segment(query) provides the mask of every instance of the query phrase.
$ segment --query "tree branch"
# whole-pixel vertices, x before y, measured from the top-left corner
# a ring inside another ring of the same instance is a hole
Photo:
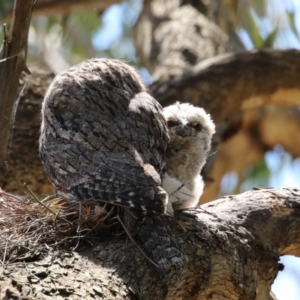
[[[21,73],[25,68],[27,49],[27,41],[32,9],[35,0],[16,0],[13,12],[12,21],[8,34],[4,26],[4,39],[0,54],[0,96],[0,139],[1,143],[0,150],[0,176],[6,172],[6,167],[5,163],[8,153],[9,142],[17,106],[16,97]]]
[[[243,122],[239,116],[242,110],[252,109],[269,105],[273,105],[289,107],[293,106],[298,107],[300,103],[300,83],[299,79],[300,71],[299,65],[300,61],[300,51],[296,50],[258,50],[260,51],[245,52],[221,55],[204,61],[186,71],[180,76],[164,82],[155,82],[151,87],[154,97],[164,106],[168,105],[176,101],[193,103],[195,105],[202,107],[211,114],[213,119],[217,126],[217,132],[214,139],[211,153],[216,153],[218,144],[223,140],[232,136],[241,129],[241,123]],[[209,175],[214,164],[215,156],[211,155],[203,171],[204,177],[212,178]],[[278,136],[277,143],[284,139],[283,135],[280,139],[280,134],[278,131]],[[209,195],[206,200],[212,200]],[[284,135],[288,136],[288,132]]]
[[[242,109],[248,109],[270,104],[290,106],[299,106],[300,86],[299,76],[300,74],[300,51],[296,50],[256,50],[251,52],[243,52],[235,54],[226,54],[208,59],[189,69],[180,76],[165,82],[157,82],[153,84],[151,88],[156,99],[160,101],[163,105],[168,105],[176,101],[187,101],[205,108],[212,116],[214,120],[218,125],[235,113]]]
[[[40,14],[45,16],[50,15],[66,15],[78,10],[84,10],[91,9],[95,8],[102,12],[110,6],[117,3],[121,3],[121,0],[84,0],[86,1],[78,0],[71,0],[73,1],[65,0],[39,0],[36,5],[32,14],[36,15]]]
[[[257,189],[235,196],[228,196],[205,205],[187,214],[178,212],[174,221],[171,217],[169,221],[174,236],[180,245],[184,267],[179,277],[173,269],[168,275],[168,280],[159,278],[157,269],[147,261],[134,245],[123,236],[108,238],[103,237],[93,245],[77,253],[51,252],[45,257],[26,264],[24,269],[24,263],[2,266],[4,276],[0,276],[1,298],[6,294],[10,293],[20,298],[26,294],[27,298],[41,297],[45,295],[61,299],[67,295],[75,299],[89,296],[101,299],[212,299],[255,299],[260,300],[271,299],[270,292],[271,284],[282,267],[278,262],[279,256],[287,254],[300,256],[300,240],[298,230],[300,223],[300,190],[286,188],[282,189]],[[178,221],[185,222],[185,232],[180,227]]]
[[[101,13],[103,12],[110,6],[121,2],[121,0],[71,0],[73,1],[65,0],[38,0],[34,7],[33,13],[32,11],[33,16],[41,15],[46,16],[58,16],[67,15],[76,11],[80,10],[84,10],[97,9]],[[7,17],[9,19],[12,8],[7,9],[9,12]]]

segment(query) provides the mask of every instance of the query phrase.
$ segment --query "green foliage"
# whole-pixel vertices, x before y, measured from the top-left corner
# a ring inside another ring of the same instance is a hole
[[[250,38],[255,49],[256,48],[271,48],[273,47],[277,37],[279,29],[278,27],[274,28],[265,38],[262,35],[261,30],[258,25],[257,18],[254,17],[254,14],[249,13],[246,18],[247,22],[244,21],[245,26],[248,30],[247,31]]]
[[[0,23],[0,49],[4,38],[3,26],[1,25],[8,22],[4,22],[4,21],[7,16],[9,9],[13,7],[14,0],[0,0],[0,21],[3,20]]]
[[[89,53],[86,47],[88,44],[92,47],[91,45],[92,31],[95,30],[92,24],[94,20],[89,23],[85,24],[85,20],[88,18],[89,12],[86,16],[84,12],[80,14],[75,14],[62,20],[62,25],[63,37],[62,41],[64,50],[69,49],[64,53],[70,53],[71,63],[77,63],[78,61],[72,61],[72,57],[76,57],[80,61],[89,58]],[[75,36],[70,32],[74,26],[76,26],[75,30]]]
[[[244,18],[249,22],[244,22],[246,28],[248,28],[247,32],[248,32],[249,35],[255,48],[261,48],[264,42],[263,38],[262,37],[258,26],[257,23],[254,18],[251,14],[247,14],[247,18]]]
[[[262,18],[266,16],[267,12],[267,8],[268,0],[249,0],[249,5],[255,12],[258,16]]]
[[[235,172],[230,172],[225,175],[222,180],[221,187],[221,191],[220,196],[231,194],[235,194],[243,192],[249,190],[254,187],[265,187],[269,186],[269,179],[272,173],[267,164],[264,155],[257,163],[253,165],[248,167],[244,172],[244,173],[241,177]]]
[[[115,24],[105,26],[106,33],[110,31],[115,32],[112,27],[117,27],[122,34],[120,37],[115,37],[109,40],[110,42],[105,49],[100,49],[95,46],[95,38],[99,39],[99,33],[103,27],[102,15],[95,9],[84,11],[77,11],[67,16],[49,17],[40,17],[33,19],[33,23],[34,32],[45,37],[45,46],[52,45],[66,63],[71,65],[91,57],[120,57],[137,65],[137,60],[135,54],[132,37],[132,28],[137,19],[141,4],[140,0],[127,0],[122,3],[114,6],[118,8],[123,12],[116,17]],[[35,44],[30,48],[35,49]],[[42,21],[39,19],[46,19]]]
[[[0,3],[0,20],[2,20],[7,16],[9,9],[11,9],[13,6],[14,0],[1,0]]]
[[[278,40],[279,35],[288,39],[288,31],[294,32],[293,33],[299,41],[300,39],[300,35],[296,26],[295,13],[294,11],[290,11],[292,7],[296,7],[292,0],[283,1],[278,3],[274,0],[228,0],[224,2],[225,12],[222,16],[225,20],[224,22],[227,33],[236,49],[237,50],[241,49],[240,45],[246,41],[239,35],[239,30],[244,30],[243,34],[246,32],[251,41],[253,48],[273,48],[277,42],[282,42],[282,40]],[[236,42],[238,37],[241,42]],[[285,47],[288,45],[283,45],[280,47]],[[249,49],[247,41],[246,44]]]
[[[46,28],[47,32],[49,32],[53,26],[58,25],[58,24],[62,25],[62,29],[63,28],[64,20],[68,18],[67,16],[62,18],[52,17],[54,16],[50,16],[46,18]],[[39,29],[37,26],[37,30]]]
[[[256,164],[249,167],[247,169],[245,172],[245,176],[246,180],[244,181],[242,189],[245,191],[250,189],[253,187],[267,187],[269,184],[269,178],[271,174],[270,170],[267,165],[265,157],[262,157]]]
[[[245,26],[248,30],[247,31],[250,37],[253,44],[254,48],[271,48],[273,47],[277,37],[279,29],[280,28],[276,27],[264,38],[262,35],[260,27],[258,25],[259,20],[257,15],[257,18],[255,18],[255,14],[250,12],[246,18],[247,21],[248,19],[248,23],[244,22]]]
[[[274,30],[270,32],[264,40],[262,46],[262,48],[270,48],[274,47],[274,44],[276,40],[279,30],[280,29],[276,28]]]
[[[101,25],[101,16],[98,11],[94,9],[95,10],[85,11],[78,11],[72,14],[69,18],[74,22],[79,23],[84,30],[90,35],[97,31]]]
[[[289,25],[291,30],[298,39],[299,40],[300,40],[300,36],[295,24],[295,13],[293,12],[288,12],[287,14]]]

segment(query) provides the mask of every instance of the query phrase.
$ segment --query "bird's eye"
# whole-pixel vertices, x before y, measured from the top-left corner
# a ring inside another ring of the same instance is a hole
[[[167,125],[169,128],[174,127],[179,125],[179,122],[174,120],[168,120],[167,123]]]
[[[198,124],[194,124],[193,127],[195,130],[200,131],[201,131],[203,127],[202,126],[201,124],[197,123]]]

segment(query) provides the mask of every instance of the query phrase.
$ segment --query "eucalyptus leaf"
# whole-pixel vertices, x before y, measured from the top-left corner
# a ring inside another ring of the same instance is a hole
[[[274,47],[274,44],[278,35],[278,28],[275,28],[266,38],[265,40],[264,38],[263,45],[261,45],[265,48],[270,48]]]
[[[250,4],[251,7],[260,18],[265,17],[267,14],[267,6],[269,1],[267,0],[248,0]]]
[[[296,37],[300,40],[300,36],[299,32],[296,27],[295,22],[295,13],[293,12],[287,12],[287,15],[290,28]]]
[[[261,35],[260,30],[252,14],[249,14],[249,26],[248,30],[246,29],[247,30],[250,37],[255,48],[260,48],[264,46],[264,40]]]

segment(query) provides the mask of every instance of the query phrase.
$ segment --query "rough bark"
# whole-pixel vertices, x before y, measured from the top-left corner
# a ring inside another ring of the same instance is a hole
[[[27,183],[30,188],[39,194],[52,194],[54,190],[45,174],[38,152],[38,143],[40,132],[41,118],[40,114],[42,101],[46,91],[55,75],[50,72],[37,71],[33,69],[30,75],[25,75],[20,79],[19,98],[19,103],[16,115],[16,119],[12,133],[11,142],[10,154],[7,159],[8,170],[5,177],[0,178],[0,187],[5,190],[17,194],[25,194],[23,184]]]
[[[136,25],[134,35],[138,56],[142,64],[146,66],[156,81],[166,80],[175,76],[180,75],[186,70],[192,66],[203,60],[216,55],[230,51],[228,39],[224,33],[212,22],[200,12],[207,12],[207,8],[203,6],[201,1],[189,1],[169,0],[165,1],[155,0],[145,0],[142,12]]]
[[[214,121],[218,125],[235,113],[242,109],[248,109],[271,104],[277,105],[294,106],[299,105],[300,85],[299,77],[300,75],[300,51],[296,50],[254,50],[256,51],[227,54],[221,55],[202,62],[191,68],[182,75],[161,84],[157,83],[153,84],[152,88],[154,96],[164,105],[168,105],[176,101],[186,101],[204,107],[212,116]]]
[[[115,236],[108,239],[103,237],[89,247],[76,252],[54,251],[43,257],[34,258],[31,262],[26,262],[3,265],[0,273],[1,299],[42,299],[64,299],[68,297],[80,300],[83,296],[88,299],[167,299],[251,299],[262,300],[271,299],[270,292],[271,285],[282,265],[278,264],[279,255],[300,255],[300,241],[298,231],[300,219],[300,191],[292,188],[282,189],[257,189],[235,196],[228,196],[205,205],[186,214],[178,213],[175,220],[169,219],[175,237],[180,245],[184,268],[179,276],[173,269],[166,278],[159,278],[157,269],[149,263],[134,245],[123,236]],[[181,230],[178,221],[185,222],[186,231]]]

